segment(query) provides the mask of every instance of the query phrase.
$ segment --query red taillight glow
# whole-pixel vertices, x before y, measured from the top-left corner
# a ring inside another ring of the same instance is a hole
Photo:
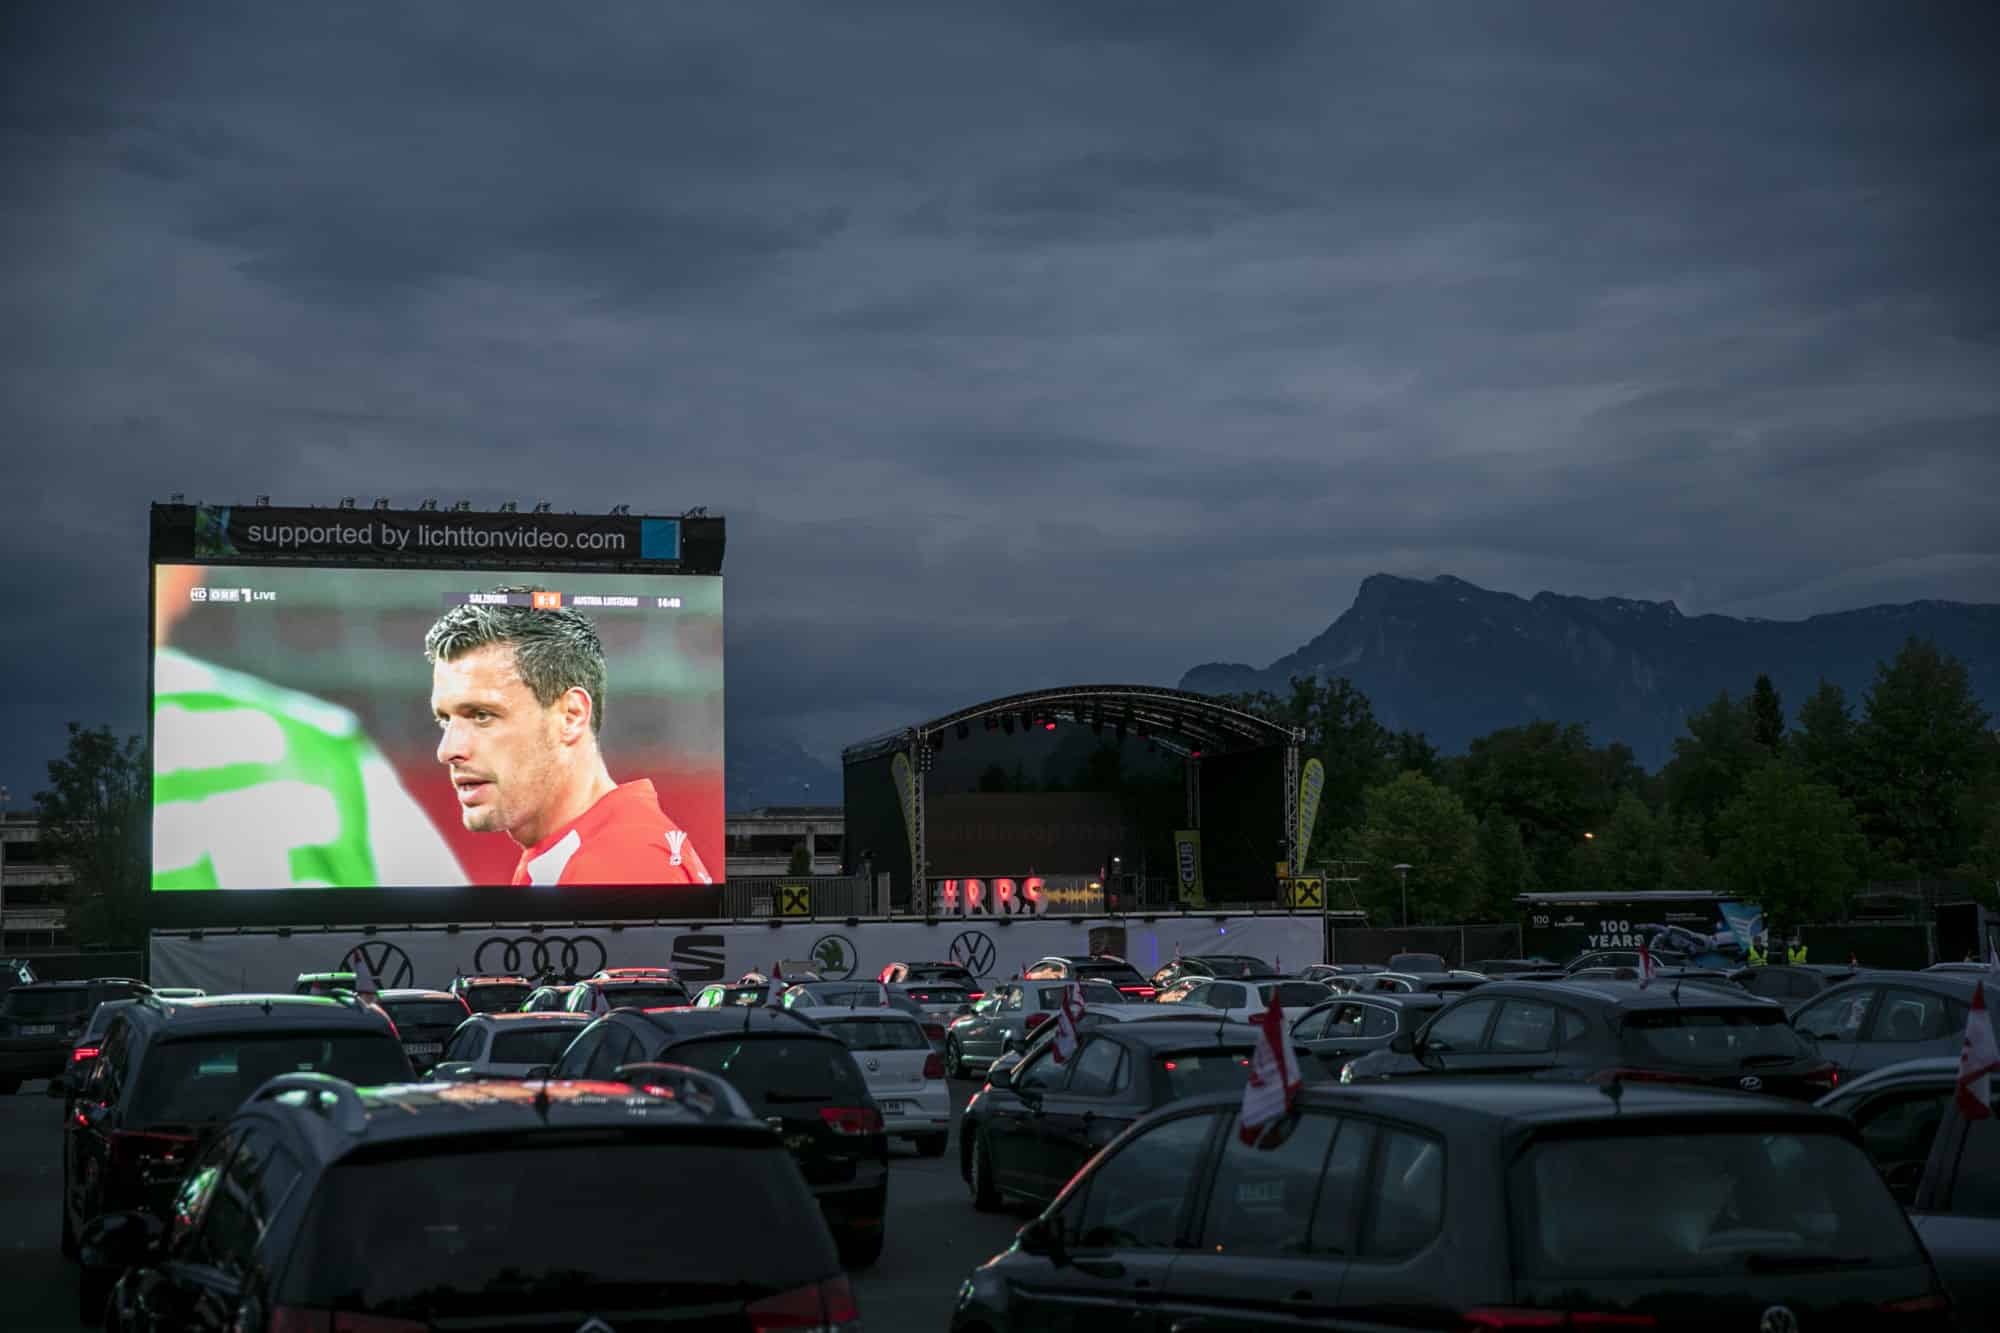
[[[1887,1314],[1932,1313],[1945,1311],[1950,1308],[1950,1303],[1942,1291],[1932,1291],[1921,1295],[1882,1304],[1879,1308],[1880,1312]]]
[[[922,1028],[927,1039],[934,1042],[943,1040],[945,1033],[943,1025],[935,1023],[924,1023]]]
[[[1505,1307],[1480,1307],[1466,1312],[1467,1328],[1481,1330],[1551,1329],[1641,1329],[1657,1327],[1657,1321],[1653,1316],[1596,1312],[1583,1312]]]
[[[1839,1068],[1835,1065],[1828,1063],[1808,1072],[1802,1081],[1811,1086],[1831,1090],[1838,1087],[1839,1080]]]
[[[937,1080],[945,1077],[944,1063],[940,1054],[932,1052],[926,1059],[923,1069],[923,1077],[927,1080]]]
[[[822,1107],[819,1112],[822,1119],[836,1134],[846,1136],[858,1136],[880,1133],[884,1126],[879,1111],[869,1108]]]
[[[79,1063],[96,1058],[100,1052],[100,1048],[96,1047],[81,1046],[73,1049],[72,1056],[72,1063]]]
[[[190,1154],[197,1141],[194,1137],[133,1131],[114,1131],[110,1137],[110,1149],[114,1161],[130,1161],[169,1164],[181,1162]]]
[[[1135,995],[1148,998],[1156,996],[1158,992],[1156,988],[1149,986],[1122,986],[1118,988],[1121,993]]]
[[[423,1322],[369,1315],[280,1305],[272,1309],[268,1333],[424,1333],[430,1326]]]
[[[1037,1012],[1028,1015],[1025,1022],[1025,1031],[1032,1031],[1051,1019],[1052,1015],[1045,1012]]]
[[[985,993],[980,991],[968,992],[969,1000],[974,1002],[984,999]]]
[[[816,1330],[820,1333],[836,1333],[859,1321],[859,1309],[845,1275],[797,1288],[749,1304],[746,1308],[751,1328],[757,1333],[776,1333],[780,1330]]]

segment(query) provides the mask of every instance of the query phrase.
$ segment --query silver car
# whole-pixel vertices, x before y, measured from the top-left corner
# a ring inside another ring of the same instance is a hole
[[[1057,978],[1003,982],[989,987],[983,998],[972,1005],[972,1011],[954,1020],[946,1031],[944,1057],[948,1077],[964,1077],[987,1068],[1007,1050],[1023,1048],[1031,1031],[1052,1019],[1061,1006],[1061,996],[1071,982]]]
[[[430,1077],[442,1081],[527,1078],[553,1065],[574,1038],[592,1021],[592,1014],[557,1011],[475,1014],[458,1025]]]

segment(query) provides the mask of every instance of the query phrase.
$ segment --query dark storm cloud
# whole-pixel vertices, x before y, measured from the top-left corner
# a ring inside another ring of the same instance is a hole
[[[0,397],[12,515],[0,556],[61,594],[3,633],[16,709],[0,742],[0,780],[30,788],[66,716],[140,722],[143,503],[181,489],[194,498],[550,500],[563,509],[709,507],[730,516],[731,713],[819,750],[982,695],[1083,677],[1170,681],[1202,658],[1270,661],[1325,626],[1369,572],[1452,573],[1501,589],[1679,598],[1683,608],[1792,615],[1912,596],[1995,596],[2000,284],[1988,251],[2000,225],[1993,6],[1388,5],[1158,3],[652,5],[633,0],[561,15],[530,5],[17,5],[0,18],[0,243]]]

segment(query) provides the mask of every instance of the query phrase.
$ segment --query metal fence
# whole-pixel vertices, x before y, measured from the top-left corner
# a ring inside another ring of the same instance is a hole
[[[1466,963],[1498,958],[1517,958],[1521,956],[1521,927],[1517,924],[1503,923],[1432,927],[1380,928],[1333,927],[1328,948],[1329,962],[1386,963],[1394,954],[1408,952],[1441,955],[1450,967],[1463,967]]]
[[[865,876],[851,876],[794,876],[732,879],[724,884],[722,917],[729,919],[798,916],[805,918],[872,916],[881,912],[877,891]]]

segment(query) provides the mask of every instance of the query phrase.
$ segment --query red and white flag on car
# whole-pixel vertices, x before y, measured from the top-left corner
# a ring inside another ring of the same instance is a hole
[[[781,964],[775,964],[767,982],[767,992],[764,1003],[769,1006],[777,1006],[785,988]]]
[[[1638,980],[1640,988],[1645,988],[1658,974],[1659,966],[1646,943],[1642,942],[1638,949]]]
[[[1278,987],[1273,986],[1267,1010],[1250,1021],[1259,1029],[1239,1117],[1239,1133],[1244,1143],[1254,1146],[1267,1128],[1290,1111],[1302,1082],[1278,998]]]
[[[1984,982],[1975,986],[1956,1079],[1956,1099],[1960,1112],[1969,1120],[1991,1118],[1992,1074],[2000,1069],[2000,1043],[1996,1043],[1995,1031],[1984,999]]]
[[[1084,1011],[1084,1004],[1079,986],[1073,982],[1064,987],[1054,1021],[1055,1033],[1052,1044],[1054,1061],[1063,1065],[1075,1054],[1079,1043],[1079,1021]]]

